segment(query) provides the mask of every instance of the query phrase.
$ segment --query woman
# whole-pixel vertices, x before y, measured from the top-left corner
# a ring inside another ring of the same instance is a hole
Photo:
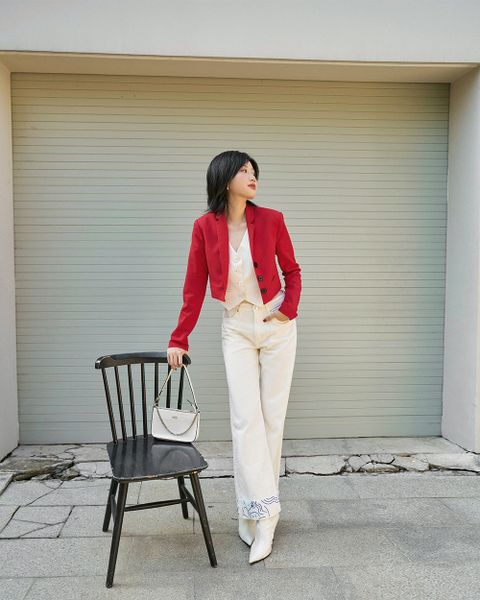
[[[188,352],[188,336],[196,325],[204,300],[208,277],[212,296],[224,305],[222,325],[222,348],[228,384],[236,498],[239,517],[239,536],[250,546],[250,565],[270,554],[280,511],[279,480],[283,431],[295,360],[297,340],[297,310],[301,289],[301,270],[295,259],[293,246],[281,212],[272,208],[260,207],[250,200],[255,197],[259,173],[257,162],[245,152],[227,151],[215,156],[207,170],[208,210],[194,222],[183,293],[183,303],[176,328],[171,335],[167,351],[169,365],[175,369],[181,366],[183,354]],[[281,285],[274,256],[277,256],[285,282],[285,289]]]

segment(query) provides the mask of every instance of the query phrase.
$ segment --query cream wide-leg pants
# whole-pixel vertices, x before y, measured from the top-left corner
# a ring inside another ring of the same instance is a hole
[[[229,310],[224,308],[222,324],[222,348],[229,392],[230,419],[232,436],[235,491],[239,518],[258,519],[274,516],[281,511],[279,495],[279,482],[284,425],[295,361],[297,341],[297,325],[296,318],[283,322],[275,318],[263,323],[263,318],[280,307],[285,293],[283,288],[270,302],[260,307],[246,301]]]

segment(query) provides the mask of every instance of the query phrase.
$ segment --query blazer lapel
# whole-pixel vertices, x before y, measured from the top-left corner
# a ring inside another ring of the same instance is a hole
[[[247,200],[246,209],[246,217],[248,232],[251,251],[252,259],[254,262],[256,256],[254,248],[255,232],[255,206],[248,201]]]
[[[225,213],[216,216],[216,222],[218,243],[217,250],[219,255],[222,271],[223,282],[226,290],[227,286],[229,267],[229,246],[228,225]],[[245,212],[250,246],[251,249],[252,259],[255,260],[254,242],[255,238],[255,206],[247,200]]]
[[[220,261],[222,273],[222,281],[225,285],[225,291],[226,289],[226,283],[228,275],[229,263],[229,249],[228,245],[229,241],[228,236],[228,226],[225,213],[216,216],[217,238],[218,238],[217,249]]]

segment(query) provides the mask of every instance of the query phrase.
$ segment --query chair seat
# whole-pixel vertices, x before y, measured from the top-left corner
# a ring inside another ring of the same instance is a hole
[[[199,471],[207,468],[208,464],[192,443],[176,442],[156,439],[151,434],[146,437],[140,436],[132,437],[125,440],[119,439],[117,443],[112,442],[106,443],[111,465],[113,479],[121,481],[145,480],[159,478],[170,478],[195,471]]]

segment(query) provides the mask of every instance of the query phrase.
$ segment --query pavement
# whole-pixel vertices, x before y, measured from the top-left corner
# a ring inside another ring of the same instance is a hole
[[[226,442],[195,442],[210,466],[201,473],[201,483],[219,567],[211,568],[198,517],[189,504],[190,519],[184,520],[178,505],[125,514],[113,588],[104,587],[112,532],[102,533],[102,522],[109,485],[103,445],[20,446],[0,464],[0,546],[0,600],[141,599],[249,599],[408,600],[480,600],[480,457],[440,437],[416,438],[349,438],[330,440],[284,440],[280,498],[282,508],[271,555],[254,565],[248,564],[249,547],[238,537],[234,484],[231,474],[231,446]],[[177,497],[176,480],[131,483],[127,503],[132,504]],[[33,460],[43,469],[48,457],[56,467],[31,477]]]

